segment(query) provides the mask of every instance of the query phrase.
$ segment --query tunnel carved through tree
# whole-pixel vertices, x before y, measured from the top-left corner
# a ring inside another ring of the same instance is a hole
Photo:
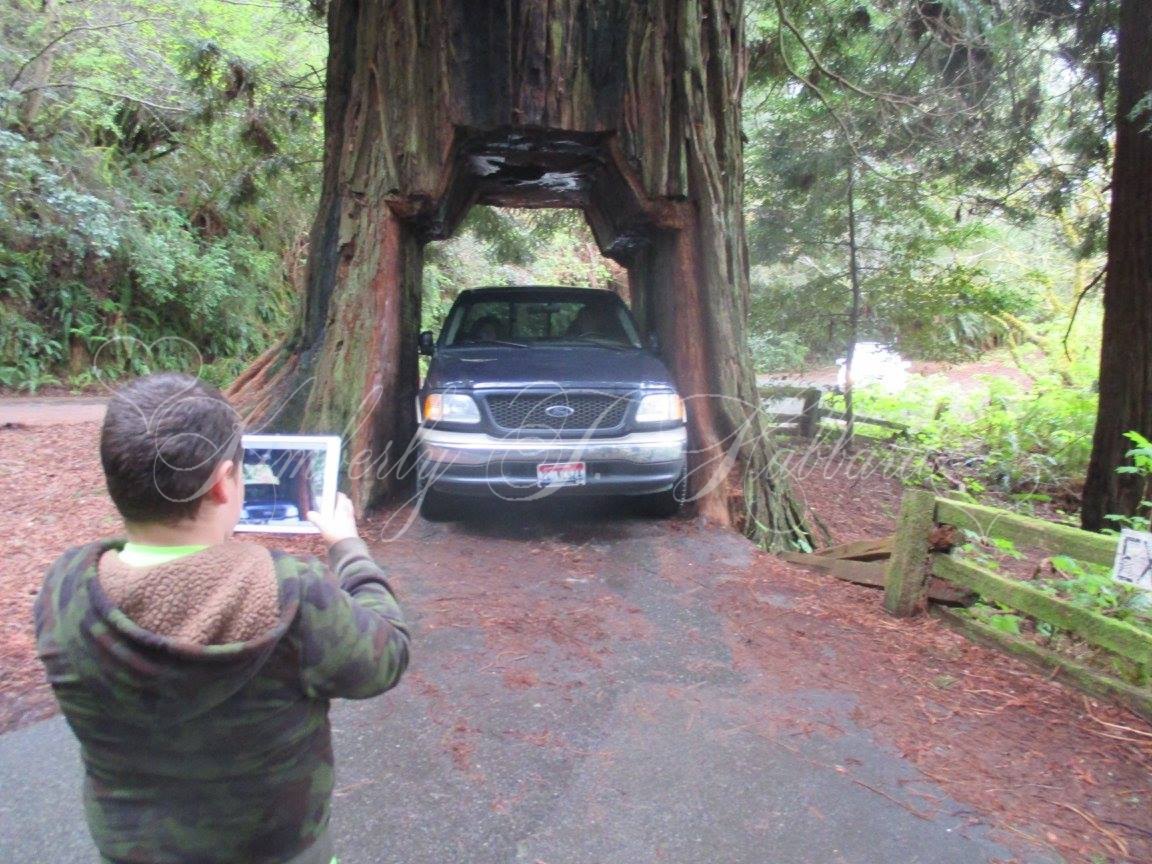
[[[328,13],[329,39],[323,189],[313,230],[305,296],[295,332],[259,359],[233,384],[230,394],[252,423],[279,430],[343,432],[348,438],[350,493],[365,506],[406,486],[397,466],[415,427],[422,264],[425,243],[449,237],[472,205],[582,208],[602,252],[627,268],[631,304],[643,327],[657,334],[677,385],[689,403],[691,491],[701,514],[785,548],[806,537],[802,520],[774,466],[759,416],[754,377],[745,337],[748,297],[748,265],[744,223],[741,106],[746,63],[741,0],[440,0],[382,4],[363,0],[331,0]]]

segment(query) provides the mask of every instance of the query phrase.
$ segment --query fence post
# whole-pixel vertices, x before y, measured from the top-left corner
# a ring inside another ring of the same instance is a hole
[[[884,605],[886,610],[893,615],[902,617],[913,615],[923,602],[928,577],[927,566],[930,536],[935,517],[935,494],[925,490],[907,490],[902,498],[893,553],[888,563]]]
[[[803,401],[803,406],[798,426],[802,437],[811,439],[815,437],[820,421],[820,404],[823,393],[818,389],[807,389],[801,394]]]

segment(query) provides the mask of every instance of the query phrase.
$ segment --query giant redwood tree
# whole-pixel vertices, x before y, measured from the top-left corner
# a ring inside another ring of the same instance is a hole
[[[275,428],[346,432],[353,494],[364,505],[394,490],[401,481],[396,469],[414,428],[423,248],[428,241],[449,237],[472,204],[582,208],[603,253],[627,268],[632,306],[643,326],[657,335],[679,387],[688,400],[693,447],[691,483],[702,514],[785,544],[801,530],[794,510],[776,485],[758,419],[755,382],[745,341],[748,277],[744,221],[741,110],[745,64],[743,0],[330,0],[324,188],[312,235],[306,297],[295,334],[241,376],[232,393],[255,421]]]
[[[1130,444],[1123,436],[1129,430],[1152,436],[1152,106],[1152,4],[1146,0],[1123,0],[1120,9],[1116,136],[1108,243],[1108,264],[1104,292],[1104,319],[1099,388],[1099,406],[1090,465],[1083,498],[1082,525],[1094,531],[1106,526],[1106,514],[1135,514],[1145,493],[1146,483],[1139,475],[1116,473]]]

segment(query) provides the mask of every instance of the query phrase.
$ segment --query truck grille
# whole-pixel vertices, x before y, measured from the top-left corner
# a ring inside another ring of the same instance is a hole
[[[503,430],[514,431],[549,430],[562,431],[607,430],[621,427],[630,401],[628,395],[604,393],[574,393],[562,392],[546,394],[519,393],[515,394],[494,394],[486,396],[487,406],[495,424]],[[558,409],[549,413],[550,408]],[[562,409],[570,409],[570,414]]]

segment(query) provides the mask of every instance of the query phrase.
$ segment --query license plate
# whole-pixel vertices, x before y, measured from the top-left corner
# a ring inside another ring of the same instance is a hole
[[[571,462],[569,463],[545,463],[537,466],[537,477],[538,485],[542,487],[557,486],[575,486],[586,485],[586,466],[584,462]]]

